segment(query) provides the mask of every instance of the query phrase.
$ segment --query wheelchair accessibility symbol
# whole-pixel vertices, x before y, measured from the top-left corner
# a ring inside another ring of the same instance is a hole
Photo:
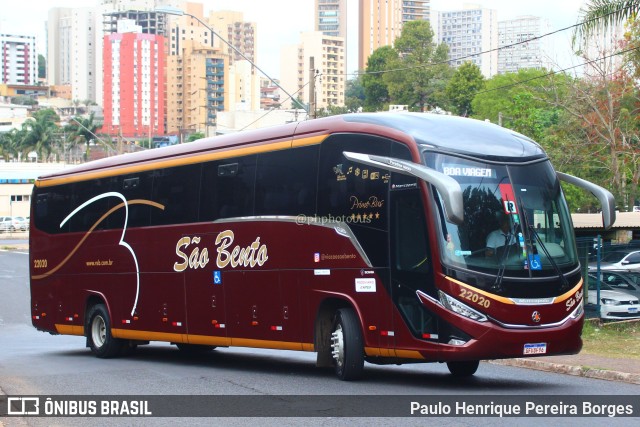
[[[532,270],[542,270],[542,266],[539,254],[529,255],[529,268]]]
[[[221,273],[221,271],[214,271],[213,274],[213,283],[217,285],[218,285],[222,284]]]

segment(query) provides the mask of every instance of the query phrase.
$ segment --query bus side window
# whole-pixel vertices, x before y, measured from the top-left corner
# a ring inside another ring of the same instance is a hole
[[[311,214],[315,213],[318,152],[318,146],[310,146],[290,150],[276,151],[259,155],[256,182],[256,202],[255,215],[288,215]]]
[[[67,227],[60,229],[60,224],[65,217],[70,211],[70,199],[69,194],[70,186],[59,186],[49,189],[44,193],[38,193],[32,203],[36,203],[34,218],[36,228],[50,234],[58,233],[62,231],[66,231]]]
[[[217,219],[248,216],[254,215],[254,202],[256,167],[256,155],[214,161],[203,164],[200,201],[200,221],[213,221]]]
[[[87,205],[68,220],[69,228],[69,232],[86,232],[96,224],[96,230],[103,230],[108,228],[109,218],[101,219],[111,208],[121,201],[111,197],[104,197],[93,202]],[[113,191],[111,183],[111,178],[104,178],[91,181],[78,182],[71,185],[71,205],[68,211],[64,213],[63,218],[80,206],[94,197]]]
[[[165,210],[152,208],[151,213],[151,225],[158,225],[175,224],[195,222],[198,220],[198,211],[200,191],[200,185],[201,165],[196,164],[159,170],[155,171],[153,177],[152,200],[163,205]]]
[[[138,173],[114,177],[111,186],[112,190],[121,194],[125,197],[127,201],[138,200],[149,200],[151,196],[151,173],[147,172]],[[128,205],[128,213],[127,228],[136,227],[149,226],[150,222],[150,207],[146,204],[133,203]],[[109,228],[114,229],[122,228],[124,224],[125,209],[121,208],[111,214],[107,220]],[[122,201],[118,198],[113,197],[108,199],[111,207],[122,204]]]

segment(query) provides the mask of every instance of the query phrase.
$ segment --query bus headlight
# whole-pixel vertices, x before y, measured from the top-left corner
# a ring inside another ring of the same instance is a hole
[[[442,291],[438,291],[439,293],[440,301],[444,307],[460,315],[471,319],[480,322],[484,322],[488,320],[486,316],[483,314],[463,303],[451,297]]]

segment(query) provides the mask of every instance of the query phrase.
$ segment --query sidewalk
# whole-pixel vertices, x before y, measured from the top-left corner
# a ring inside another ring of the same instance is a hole
[[[553,356],[530,358],[496,360],[488,362],[501,365],[520,367],[558,373],[612,381],[619,381],[634,384],[640,384],[640,361],[631,359],[627,359],[609,358],[601,356],[586,354],[576,354],[578,355],[558,356]]]

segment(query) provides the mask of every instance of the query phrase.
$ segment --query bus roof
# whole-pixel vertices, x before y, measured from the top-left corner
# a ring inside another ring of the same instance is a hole
[[[444,151],[471,155],[497,161],[517,158],[521,161],[547,157],[541,147],[530,139],[516,132],[486,122],[465,118],[424,113],[358,113],[323,118],[202,139],[194,142],[101,159],[40,177],[37,185],[47,185],[47,181],[54,181],[56,185],[67,178],[71,181],[88,179],[98,175],[124,174],[128,172],[189,164],[229,157],[251,154],[319,143],[332,133],[358,132],[388,137],[405,142],[413,141]]]

